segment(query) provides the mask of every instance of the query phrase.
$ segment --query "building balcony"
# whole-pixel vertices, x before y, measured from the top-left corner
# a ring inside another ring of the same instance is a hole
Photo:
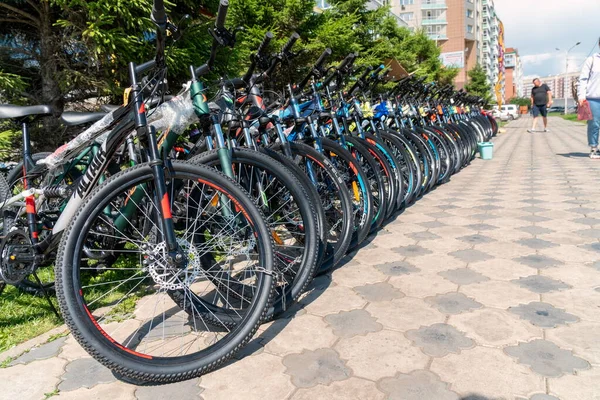
[[[423,2],[421,5],[421,9],[423,10],[442,9],[447,9],[447,5],[445,1],[437,1],[428,3]]]
[[[428,19],[424,18],[423,20],[422,18],[422,24],[423,26],[432,25],[447,25],[447,20],[445,19]]]
[[[446,34],[428,33],[428,36],[430,40],[440,41],[441,40],[447,40],[448,38]]]

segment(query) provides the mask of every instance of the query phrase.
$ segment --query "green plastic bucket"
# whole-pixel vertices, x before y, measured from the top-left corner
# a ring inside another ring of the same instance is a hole
[[[493,157],[493,148],[494,144],[491,142],[480,142],[479,144],[478,142],[478,147],[481,159],[487,160],[491,160]]]

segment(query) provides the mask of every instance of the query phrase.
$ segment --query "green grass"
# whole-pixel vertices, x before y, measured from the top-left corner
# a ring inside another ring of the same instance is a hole
[[[13,286],[8,285],[0,296],[0,352],[7,350],[16,345],[40,335],[62,324],[62,320],[56,318],[44,297],[39,297],[24,293]],[[127,284],[123,284],[116,290],[96,303],[92,309],[113,305],[120,300],[122,301],[105,316],[108,321],[120,321],[131,317],[137,300],[146,293],[146,286],[142,285],[139,289],[129,293],[137,281]],[[111,270],[93,276],[86,284],[95,284],[106,282],[118,281],[123,278],[130,276],[130,271],[117,271]],[[53,278],[53,269],[49,267],[37,271],[42,281],[46,282]],[[126,267],[136,264],[125,256],[119,258],[111,267]],[[92,298],[104,295],[105,291],[90,289],[85,294]],[[50,341],[59,338],[62,334],[51,337]],[[53,296],[53,304],[58,308],[56,300]],[[123,296],[128,293],[127,297],[123,300]]]
[[[562,113],[556,112],[552,112],[554,113],[549,113],[548,116],[551,116],[560,117],[568,121],[576,122],[584,124],[587,124],[587,121],[581,121],[577,119],[577,114],[569,114],[565,115]]]
[[[34,296],[20,291],[13,286],[8,285],[0,296],[0,352],[4,351],[12,347],[46,332],[62,324],[62,321],[56,317],[50,308],[46,298]],[[42,270],[39,275],[48,274],[52,273],[48,271]],[[54,307],[58,307],[54,298]]]

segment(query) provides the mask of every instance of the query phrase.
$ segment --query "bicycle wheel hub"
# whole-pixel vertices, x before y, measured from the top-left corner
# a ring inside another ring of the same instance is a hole
[[[178,238],[177,241],[181,252],[187,258],[187,262],[184,268],[174,265],[168,261],[168,251],[166,242],[162,242],[153,247],[145,256],[147,261],[146,266],[150,275],[156,283],[165,289],[170,290],[182,289],[191,285],[202,272],[200,254],[197,249],[193,244],[182,238]]]

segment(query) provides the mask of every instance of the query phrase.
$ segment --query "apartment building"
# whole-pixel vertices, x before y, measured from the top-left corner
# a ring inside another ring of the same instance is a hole
[[[423,29],[431,39],[436,41],[442,52],[441,58],[444,65],[456,67],[460,69],[454,84],[459,88],[464,87],[468,80],[468,71],[482,61],[482,43],[483,35],[482,22],[483,0],[397,0],[391,2],[392,10],[408,23],[410,29]]]
[[[507,101],[516,97],[523,97],[523,72],[522,63],[517,49],[513,48],[507,48],[504,55],[505,77],[505,98]]]
[[[367,4],[367,9],[376,9],[383,6],[389,5],[391,1],[389,0],[370,0]],[[332,6],[325,0],[316,0],[315,12],[319,12],[329,8]],[[408,27],[408,23],[403,19],[397,13],[392,10],[390,14],[396,19],[396,23],[400,26],[404,27]],[[401,1],[397,0],[395,1]]]
[[[565,74],[557,75],[539,77],[541,82],[547,84],[551,91],[554,99],[564,99],[565,95]],[[573,92],[573,87],[577,88],[580,72],[573,72],[566,75],[567,85],[567,99],[573,101],[569,101],[569,105],[574,103]],[[530,97],[532,88],[533,88],[532,78],[527,78],[522,80],[523,92],[523,97]],[[560,106],[564,104],[564,102],[560,102]]]

